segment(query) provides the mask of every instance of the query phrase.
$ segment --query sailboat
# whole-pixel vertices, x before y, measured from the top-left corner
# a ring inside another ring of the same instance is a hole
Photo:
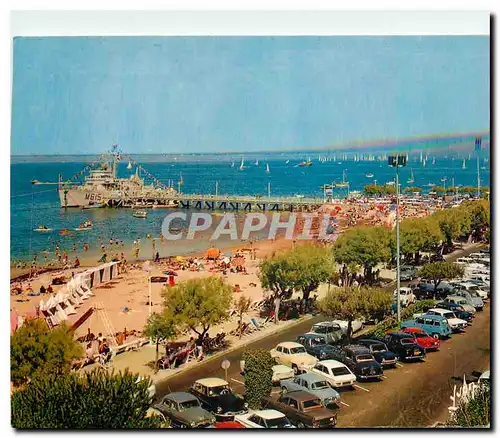
[[[425,158],[422,162],[422,167],[425,167],[426,165],[426,160]]]
[[[288,158],[285,163],[285,164],[289,164],[290,160]]]
[[[239,167],[239,170],[243,170],[245,168],[244,163],[244,158],[242,158],[241,163]]]
[[[132,165],[130,161],[129,162],[127,166],[127,169],[130,170],[132,169]]]
[[[259,163],[258,159],[257,159],[254,164],[256,166],[260,165],[259,164]]]
[[[365,176],[368,178],[373,178],[374,176],[374,174],[372,173],[367,173]]]
[[[434,156],[433,158],[432,163],[432,165],[434,165],[436,160]]]
[[[234,168],[235,165],[234,160],[231,165],[231,168]]]
[[[464,159],[463,158],[462,169],[466,169],[466,160]]]
[[[342,182],[338,183],[333,183],[334,187],[339,188],[346,188],[349,186],[349,182],[347,181],[347,177],[345,169],[343,172],[343,177]]]
[[[421,150],[420,155],[420,161],[422,164],[423,160],[423,153]]]
[[[414,177],[412,169],[411,168],[411,173],[410,178],[406,181],[410,184],[414,183]]]
[[[270,170],[269,165],[270,164],[266,163],[266,172],[269,173],[270,173]]]

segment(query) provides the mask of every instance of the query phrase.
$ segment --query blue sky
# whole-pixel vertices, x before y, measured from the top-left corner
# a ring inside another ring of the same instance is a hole
[[[356,141],[402,138],[423,134],[489,131],[489,36],[430,37],[79,37],[15,38],[14,46],[12,125],[12,154],[51,154],[100,153],[116,142],[127,153],[169,153],[245,151],[323,147]]]

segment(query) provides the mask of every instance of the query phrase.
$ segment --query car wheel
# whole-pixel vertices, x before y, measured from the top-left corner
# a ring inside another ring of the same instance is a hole
[[[298,375],[299,373],[298,367],[294,364],[293,366],[292,364],[292,369],[295,375]]]
[[[435,333],[432,335],[435,339],[439,339],[439,334]]]
[[[305,428],[305,427],[304,423],[300,422],[297,424],[297,428]]]

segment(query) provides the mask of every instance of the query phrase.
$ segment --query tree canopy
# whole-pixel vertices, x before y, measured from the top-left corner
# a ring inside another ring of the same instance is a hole
[[[52,374],[41,376],[13,393],[11,397],[11,423],[14,428],[27,429],[84,429],[95,428],[104,429],[161,427],[157,418],[147,418],[147,411],[150,405],[150,395],[148,389],[151,384],[149,379],[138,380],[138,376],[127,372],[115,374],[110,374],[102,369],[98,369],[86,374],[67,373],[57,376]]]
[[[347,266],[352,265],[363,267],[365,279],[369,282],[373,281],[372,269],[380,263],[387,262],[391,260],[391,242],[393,238],[392,232],[384,227],[378,227],[358,226],[348,230],[339,237],[334,245],[333,252],[335,260],[339,263]]]
[[[204,336],[212,326],[223,322],[227,320],[229,316],[229,310],[233,297],[233,292],[232,287],[219,277],[211,276],[212,277],[197,279],[191,279],[168,288],[163,291],[165,314],[171,318],[177,328],[181,329],[186,328],[192,330],[200,336]]]
[[[244,369],[245,371],[245,397],[251,409],[260,409],[262,398],[270,395],[272,390],[272,378],[273,372],[272,367],[276,364],[268,350],[260,349],[255,350],[248,350],[243,353],[243,359],[245,363]]]
[[[419,271],[419,276],[423,278],[431,281],[434,285],[434,291],[436,291],[440,283],[444,280],[450,280],[459,277],[463,276],[464,270],[460,265],[445,261],[443,262],[438,262],[428,263],[423,266]]]
[[[422,188],[415,186],[411,187],[408,187],[404,189],[404,192],[407,193],[418,193],[422,192]]]
[[[391,293],[383,289],[378,288],[356,287],[345,287],[347,288],[332,287],[324,297],[320,300],[319,305],[322,312],[326,315],[335,319],[348,320],[348,331],[347,336],[349,342],[352,331],[352,321],[362,318],[371,319],[381,319],[390,312],[390,307],[393,301],[393,297]]]
[[[364,191],[367,196],[374,196],[378,197],[391,195],[395,195],[396,193],[396,189],[394,185],[383,185],[369,184],[364,187]]]
[[[60,375],[70,370],[72,361],[82,357],[84,353],[82,346],[74,339],[72,334],[68,332],[68,328],[64,325],[52,330],[47,325],[42,319],[27,320],[11,337],[11,379],[15,385],[23,384],[39,373]]]
[[[234,301],[234,308],[239,319],[239,326],[241,329],[242,325],[243,315],[249,312],[250,308],[252,302],[250,298],[243,295],[240,295],[237,300],[236,298]],[[239,330],[239,336],[241,340],[242,334],[242,330]]]
[[[436,221],[425,218],[410,218],[402,221],[400,225],[400,239],[401,251],[408,259],[415,254],[415,260],[418,265],[420,252],[426,250],[432,251],[436,249],[443,238],[441,231]]]
[[[280,296],[295,291],[302,291],[305,300],[307,300],[311,292],[317,288],[320,283],[328,280],[334,267],[334,261],[329,250],[327,248],[312,244],[304,244],[264,260],[260,266],[260,277],[263,287],[269,289]]]

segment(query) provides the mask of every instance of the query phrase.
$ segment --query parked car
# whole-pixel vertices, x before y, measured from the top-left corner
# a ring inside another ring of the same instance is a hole
[[[467,300],[467,304],[471,305],[478,311],[482,311],[484,307],[484,303],[482,298],[478,295],[474,289],[473,285],[469,287],[470,283],[468,284],[469,291],[466,289],[459,286],[455,290],[453,295],[457,296],[461,296]]]
[[[225,380],[218,378],[204,378],[195,381],[189,390],[189,392],[199,399],[203,408],[215,415],[218,421],[229,421],[233,420],[235,415],[246,413],[248,410],[248,405],[244,402],[243,398],[233,392],[228,384]]]
[[[422,361],[425,357],[425,350],[417,344],[414,338],[411,334],[402,332],[391,332],[386,334],[384,339],[388,349],[397,355],[399,360],[412,360],[417,359]]]
[[[411,334],[415,339],[416,343],[426,351],[434,350],[435,351],[439,349],[440,343],[439,339],[428,335],[422,328],[414,327],[406,327],[401,330],[404,334],[405,333]]]
[[[295,376],[294,370],[288,366],[280,364],[272,366],[273,375],[272,376],[272,381],[273,385],[279,384],[281,380],[289,379]],[[240,364],[240,369],[243,376],[245,372],[244,368],[245,366],[245,361],[241,359]]]
[[[336,360],[324,360],[319,362],[312,368],[311,372],[315,373],[324,378],[330,383],[330,385],[337,388],[342,387],[352,387],[356,381],[356,377],[346,365]]]
[[[389,351],[386,345],[381,341],[373,339],[361,339],[356,342],[359,344],[366,347],[374,357],[378,363],[384,367],[389,367],[387,366],[395,367],[397,362],[397,356],[393,352]]]
[[[267,428],[271,429],[280,428],[295,428],[284,414],[274,409],[267,409],[261,410],[252,411],[248,413],[235,416],[235,421],[241,424],[246,428]]]
[[[457,318],[455,314],[451,311],[445,309],[437,308],[432,308],[427,311],[425,315],[439,315],[444,317],[447,319],[451,329],[456,332],[464,330],[468,325],[467,321]]]
[[[335,355],[337,360],[345,364],[356,376],[357,380],[380,379],[383,374],[383,369],[366,347],[359,345],[348,345],[341,348],[336,346]]]
[[[405,265],[400,267],[400,280],[403,281],[410,281],[417,277],[418,275],[418,271],[416,267],[414,266],[409,265]]]
[[[337,418],[337,414],[324,406],[319,398],[306,391],[296,391],[282,395],[276,400],[270,397],[263,397],[262,404],[265,409],[275,409],[285,414],[292,424],[299,428],[333,428],[336,424]]]
[[[342,334],[345,335],[347,334],[348,322],[349,321],[343,320],[333,320],[330,322],[337,324],[341,327]],[[362,329],[364,325],[363,321],[359,320],[353,320],[351,324],[352,328],[352,333],[355,333]]]
[[[333,358],[332,346],[329,344],[327,344],[325,338],[314,333],[306,333],[308,334],[301,335],[297,337],[297,342],[304,346],[306,350],[309,354],[314,356],[321,360]]]
[[[165,395],[160,402],[152,406],[159,411],[167,418],[171,420],[172,427],[183,428],[202,428],[215,424],[216,420],[215,416],[201,407],[200,401],[192,394],[184,392],[175,392]]]
[[[280,364],[289,366],[293,369],[295,374],[308,371],[317,363],[318,359],[307,352],[304,346],[296,342],[284,342],[279,344],[270,352],[272,357]]]
[[[401,323],[401,328],[412,327],[416,327],[421,328],[426,331],[429,335],[441,339],[446,338],[450,336],[452,332],[447,319],[442,316],[434,315],[429,315],[425,314],[425,315],[417,317],[413,320],[405,321]]]
[[[400,300],[402,307],[406,307],[411,304],[415,303],[416,299],[412,289],[408,287],[400,287]],[[397,291],[396,289],[393,293],[394,298],[397,298]]]
[[[310,372],[297,376],[293,379],[281,382],[282,393],[285,394],[289,392],[297,391],[301,390],[309,392],[319,398],[325,407],[330,408],[339,408],[338,402],[340,398],[340,394],[334,389],[331,386],[326,379],[315,373]]]
[[[473,314],[462,309],[464,308],[456,303],[442,301],[435,304],[435,307],[449,310],[453,312],[457,317],[466,321],[470,324],[472,323],[474,316]]]
[[[473,305],[468,304],[466,299],[463,297],[455,295],[449,295],[442,301],[449,302],[450,302],[461,305],[466,311],[471,312],[474,316],[476,312],[476,310]]]
[[[337,343],[341,340],[342,336],[342,330],[340,325],[335,322],[325,321],[320,323],[314,324],[311,329],[308,333],[323,337],[327,344],[333,344]]]

